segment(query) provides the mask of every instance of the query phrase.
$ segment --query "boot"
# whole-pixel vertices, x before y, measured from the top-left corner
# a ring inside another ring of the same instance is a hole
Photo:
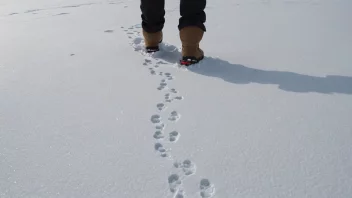
[[[153,33],[149,33],[144,30],[143,29],[143,34],[145,42],[145,47],[147,52],[149,53],[159,51],[159,43],[163,42],[162,41],[163,35],[162,31],[157,32]]]
[[[204,58],[204,52],[199,48],[199,44],[203,37],[204,31],[200,28],[196,26],[188,26],[190,27],[185,27],[180,30],[180,39],[182,43],[182,58],[180,62],[182,66],[183,65],[189,66],[189,65],[197,63]]]

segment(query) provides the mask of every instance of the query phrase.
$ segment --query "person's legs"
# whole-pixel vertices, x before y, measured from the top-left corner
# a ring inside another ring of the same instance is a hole
[[[143,34],[145,41],[146,51],[151,52],[158,51],[159,49],[158,44],[161,42],[162,38],[162,30],[164,26],[165,20],[164,15],[165,17],[165,12],[164,8],[165,4],[165,0],[141,0],[140,8],[142,13],[141,16],[142,22]]]
[[[141,0],[140,8],[142,12],[141,16],[142,20],[142,26],[145,31],[150,33],[154,33],[162,30],[164,26],[165,20],[164,15],[165,17],[165,12],[164,8],[165,4],[165,0]]]
[[[206,20],[206,15],[204,11],[206,4],[206,0],[181,0],[180,7],[180,12],[181,18],[180,16],[178,28],[180,32],[180,39],[182,43],[182,60],[180,61],[182,65],[190,65],[198,62],[204,58],[204,52],[200,49],[199,44],[203,37],[203,35],[206,29],[204,24]]]
[[[204,24],[206,21],[206,13],[204,12],[206,5],[206,0],[181,0],[180,5],[180,14],[181,16],[179,20],[179,24],[178,26],[179,30],[180,30],[185,27],[190,26],[196,26],[200,28],[204,31],[206,31]]]

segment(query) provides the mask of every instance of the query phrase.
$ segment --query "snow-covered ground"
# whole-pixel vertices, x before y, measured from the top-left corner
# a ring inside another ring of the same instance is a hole
[[[179,13],[178,1],[166,1],[166,19],[163,49],[152,57],[142,54],[143,42],[141,37],[139,0],[0,0],[0,198],[34,197],[135,198],[206,198],[350,198],[352,194],[352,16],[352,0],[227,0],[207,1],[207,31],[201,44],[207,58],[199,64],[186,69],[177,66],[180,44],[177,28]]]

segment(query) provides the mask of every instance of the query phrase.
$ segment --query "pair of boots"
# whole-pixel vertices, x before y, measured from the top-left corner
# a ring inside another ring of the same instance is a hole
[[[182,28],[180,31],[180,39],[182,43],[182,59],[180,60],[180,64],[183,65],[189,66],[189,65],[197,63],[204,58],[204,52],[199,48],[199,44],[203,37],[204,31],[200,28],[196,26],[189,26]],[[159,50],[159,43],[162,42],[163,36],[162,30],[158,32],[154,33],[149,33],[143,30],[143,34],[145,41],[145,45],[147,52],[155,52]]]

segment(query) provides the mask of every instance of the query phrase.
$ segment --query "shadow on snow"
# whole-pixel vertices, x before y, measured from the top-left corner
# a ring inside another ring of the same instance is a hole
[[[352,77],[346,76],[330,75],[323,77],[311,76],[292,72],[280,71],[270,71],[251,68],[243,65],[230,63],[230,62],[217,58],[205,57],[201,62],[195,65],[188,67],[188,70],[195,73],[210,77],[215,77],[234,84],[247,84],[251,83],[266,84],[278,85],[278,88],[285,91],[294,92],[314,92],[326,94],[336,93],[347,94],[352,94]],[[162,43],[160,47],[162,50],[152,55],[157,59],[163,60],[172,64],[178,63],[181,56],[180,52],[176,46],[166,44]]]

